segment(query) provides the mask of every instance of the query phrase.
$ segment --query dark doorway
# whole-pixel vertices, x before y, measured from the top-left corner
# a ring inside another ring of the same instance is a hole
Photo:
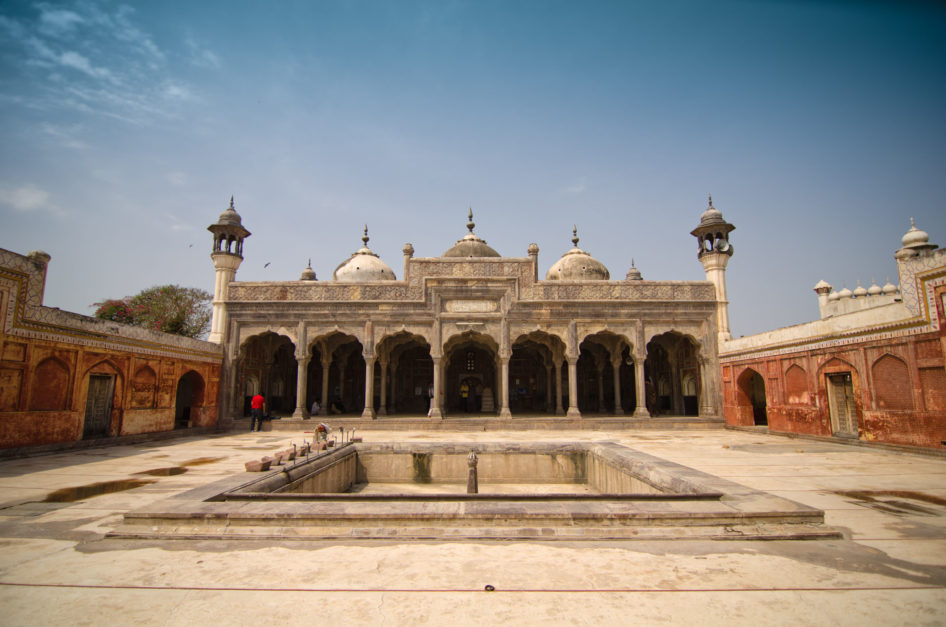
[[[89,380],[83,435],[84,438],[90,438],[107,436],[109,431],[115,377],[111,375],[91,374]]]
[[[199,411],[203,405],[204,389],[204,383],[202,377],[194,371],[189,371],[181,377],[178,383],[175,406],[175,418],[174,429],[186,428],[193,425],[195,421],[199,421]]]

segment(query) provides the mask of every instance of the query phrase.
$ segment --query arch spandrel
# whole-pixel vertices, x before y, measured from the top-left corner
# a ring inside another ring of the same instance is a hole
[[[457,341],[465,341],[465,339],[458,340],[457,338],[465,338],[474,337],[481,338],[497,355],[503,344],[501,330],[501,324],[497,321],[468,322],[442,321],[441,326],[441,332],[443,355],[447,355],[448,347],[457,345]]]
[[[332,335],[337,334],[351,337],[363,345],[365,345],[365,324],[362,322],[352,322],[340,324],[334,323],[330,325],[324,324],[320,325],[306,324],[306,331],[307,345],[311,351],[312,346],[317,344],[321,340]],[[374,335],[378,337],[376,330]]]
[[[298,346],[298,328],[294,327],[269,325],[253,325],[241,324],[238,328],[238,334],[237,343],[240,349],[244,347],[248,341],[255,337],[259,337],[269,333],[279,336],[286,337],[294,346]]]
[[[666,334],[672,334],[686,338],[693,342],[702,352],[706,343],[700,340],[704,337],[702,325],[654,325],[646,324],[643,336],[643,344],[645,347],[656,337]]]
[[[559,340],[565,347],[567,340],[567,324],[548,324],[526,323],[517,323],[509,322],[509,332],[510,342],[514,344],[526,337],[531,336],[547,336]]]

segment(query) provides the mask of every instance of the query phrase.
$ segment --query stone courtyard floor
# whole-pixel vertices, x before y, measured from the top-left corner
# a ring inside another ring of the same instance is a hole
[[[689,431],[504,431],[479,432],[359,431],[366,442],[407,441],[589,441],[611,439],[641,451],[826,511],[826,524],[844,530],[846,539],[795,541],[417,541],[123,540],[104,537],[129,511],[242,471],[244,462],[303,441],[303,432],[245,432],[86,450],[0,462],[0,625],[70,624],[247,625],[312,624],[394,625],[541,624],[624,625],[662,623],[718,625],[835,625],[946,625],[946,458],[935,457],[714,428]],[[108,485],[125,490],[96,495],[105,481]]]

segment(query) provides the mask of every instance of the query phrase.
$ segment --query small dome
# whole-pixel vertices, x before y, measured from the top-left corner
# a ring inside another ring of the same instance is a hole
[[[858,282],[858,286],[853,292],[853,296],[856,298],[866,297],[868,293],[867,289],[862,287],[859,280]]]
[[[225,211],[221,213],[218,219],[218,224],[225,225],[242,226],[242,220],[240,215],[234,210],[234,198],[231,196],[229,207]]]
[[[364,282],[397,280],[391,268],[372,251],[367,246],[369,239],[367,232],[367,226],[365,226],[362,240],[365,245],[337,267],[333,274],[333,280],[340,282]]]
[[[832,286],[822,279],[813,287],[813,291],[819,292],[823,291],[827,293],[832,290]]]
[[[472,232],[476,224],[473,222],[472,209],[470,209],[468,215],[468,220],[467,227],[469,232],[453,246],[442,255],[443,258],[452,258],[463,257],[467,258],[486,257],[500,257],[499,253],[487,245],[486,241],[481,239]]]
[[[878,286],[875,280],[872,280],[872,284],[870,288],[867,289],[867,293],[871,296],[877,296],[883,293],[882,287]]]
[[[841,299],[845,299],[852,298],[853,294],[851,290],[845,287],[839,292],[838,293],[838,297]]]
[[[643,280],[642,274],[636,267],[632,257],[632,264],[626,275],[626,280],[633,281],[639,281]]]
[[[837,301],[841,298],[840,297],[839,293],[837,291],[833,291],[829,294],[828,299],[830,301]]]
[[[539,246],[535,243],[530,243],[527,249],[527,253],[531,256],[532,255],[538,255],[539,251]]]
[[[888,279],[887,283],[883,286],[882,290],[885,295],[892,295],[898,293],[899,291],[898,287],[892,284]]]
[[[567,281],[582,280],[608,280],[610,276],[609,272],[603,264],[578,247],[577,227],[574,227],[572,240],[574,247],[563,255],[549,270],[546,276],[546,280],[563,280]]]
[[[914,219],[911,216],[911,227],[907,233],[902,237],[901,241],[904,248],[911,248],[921,246],[927,246],[929,243],[929,236],[926,232],[916,228],[914,223]]]
[[[701,215],[700,226],[710,225],[716,223],[725,223],[721,212],[713,206],[712,197],[710,194],[709,198],[708,207]]]
[[[300,280],[305,281],[313,281],[317,280],[316,274],[311,266],[311,259],[309,259],[307,267],[301,272]]]

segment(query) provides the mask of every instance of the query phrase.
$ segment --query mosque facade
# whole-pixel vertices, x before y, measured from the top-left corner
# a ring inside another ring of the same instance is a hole
[[[607,267],[580,248],[576,231],[571,246],[540,279],[537,244],[527,245],[524,256],[504,257],[477,235],[471,209],[465,234],[438,257],[415,257],[412,243],[404,244],[400,276],[371,250],[366,226],[361,247],[335,269],[330,280],[319,280],[310,266],[294,281],[241,282],[234,279],[249,233],[232,204],[211,227],[216,275],[211,341],[224,346],[221,382],[221,421],[247,414],[249,399],[259,391],[267,398],[271,413],[304,420],[316,402],[324,413],[341,413],[363,420],[380,420],[399,415],[425,416],[432,422],[472,415],[502,420],[539,415],[576,420],[589,415],[647,419],[666,415],[721,420],[723,404],[718,355],[718,338],[728,337],[724,271],[732,250],[728,240],[732,227],[710,203],[693,234],[699,242],[699,256],[707,270],[708,281],[645,281],[633,264],[623,279],[613,279]]]
[[[929,235],[911,223],[911,227],[901,240],[902,246],[895,253],[899,286],[890,282],[837,290],[823,279],[814,286],[820,315],[818,320],[722,342],[720,347],[726,423],[736,426],[765,425],[771,431],[831,438],[943,449],[946,444],[946,252],[930,242]]]

